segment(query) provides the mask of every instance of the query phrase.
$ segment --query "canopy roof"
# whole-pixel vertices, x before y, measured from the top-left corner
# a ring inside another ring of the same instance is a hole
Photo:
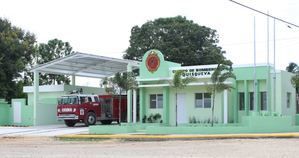
[[[53,74],[73,75],[77,76],[90,77],[99,78],[108,77],[113,75],[118,72],[123,72],[127,71],[127,65],[130,64],[133,69],[139,68],[140,62],[131,60],[121,59],[102,56],[77,52],[67,56],[36,66],[31,69],[32,72],[35,71]]]

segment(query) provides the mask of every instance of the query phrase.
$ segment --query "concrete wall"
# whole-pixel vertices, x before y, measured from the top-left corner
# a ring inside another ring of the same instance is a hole
[[[6,125],[8,124],[9,116],[9,112],[10,104],[8,104],[8,103],[3,100],[5,99],[1,99],[0,102],[0,125]]]
[[[204,122],[212,119],[211,116],[211,108],[195,108],[195,93],[207,93],[207,90],[205,86],[188,86],[183,89],[179,89],[178,88],[177,93],[181,93],[185,94],[186,98],[185,107],[186,105],[187,119],[189,124],[190,119],[194,117],[196,118],[196,121]],[[155,114],[157,113],[161,114],[163,120],[163,109],[150,109],[150,99],[149,101],[150,94],[162,94],[163,91],[163,87],[155,87],[151,88],[146,88],[145,93],[145,113],[147,117],[151,114]],[[176,98],[175,100],[176,91],[174,88],[170,88],[169,101],[169,122],[171,126],[175,125],[176,121],[176,112],[175,114],[176,106]],[[218,93],[216,94],[215,103],[215,113],[214,117],[217,122],[223,122],[223,93]],[[165,105],[163,105],[164,109]],[[229,107],[232,105],[228,105]]]

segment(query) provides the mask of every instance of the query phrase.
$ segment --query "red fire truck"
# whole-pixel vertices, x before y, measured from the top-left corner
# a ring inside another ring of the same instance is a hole
[[[97,121],[99,121],[103,124],[110,124],[114,121],[119,122],[119,110],[121,108],[121,122],[126,121],[127,109],[127,96],[122,96],[121,102],[121,106],[119,109],[119,98],[118,96],[106,95],[98,95],[76,94],[71,94],[69,95],[65,95],[58,99],[57,112],[57,116],[58,120],[64,120],[65,124],[69,127],[73,127],[77,122],[83,122],[87,126],[96,124]]]

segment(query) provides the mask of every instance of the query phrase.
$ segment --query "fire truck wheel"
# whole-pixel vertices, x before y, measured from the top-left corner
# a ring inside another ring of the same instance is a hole
[[[102,120],[101,123],[105,125],[113,123],[112,122],[112,120]]]
[[[64,120],[64,121],[66,125],[66,126],[71,127],[75,127],[73,126],[77,123],[76,122],[75,120]]]
[[[96,116],[94,112],[89,112],[88,111],[87,116],[84,121],[84,122],[86,126],[93,125],[96,123]]]

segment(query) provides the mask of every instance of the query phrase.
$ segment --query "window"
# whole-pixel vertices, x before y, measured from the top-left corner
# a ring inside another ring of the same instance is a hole
[[[151,94],[150,97],[150,108],[152,109],[163,108],[163,95],[161,94]]]
[[[291,99],[291,93],[289,92],[287,92],[287,108],[291,108],[290,107],[291,102],[290,104]]]
[[[254,110],[254,92],[250,92],[249,94],[249,98],[250,110]]]
[[[195,93],[195,107],[198,108],[211,108],[211,93]]]
[[[204,93],[204,108],[211,108],[211,94],[209,93]]]
[[[267,110],[267,93],[265,92],[260,92],[260,98],[261,106],[261,110]]]
[[[88,102],[92,102],[92,98],[90,97],[88,97]]]
[[[86,101],[86,97],[81,96],[80,99],[81,104],[84,104]]]
[[[195,96],[195,107],[198,108],[203,108],[203,93],[196,93]]]
[[[238,96],[239,96],[238,100],[239,98],[239,110],[245,110],[245,103],[244,105],[245,101],[244,96],[244,92],[239,92]]]
[[[94,98],[95,102],[99,102],[99,99],[96,95]]]

